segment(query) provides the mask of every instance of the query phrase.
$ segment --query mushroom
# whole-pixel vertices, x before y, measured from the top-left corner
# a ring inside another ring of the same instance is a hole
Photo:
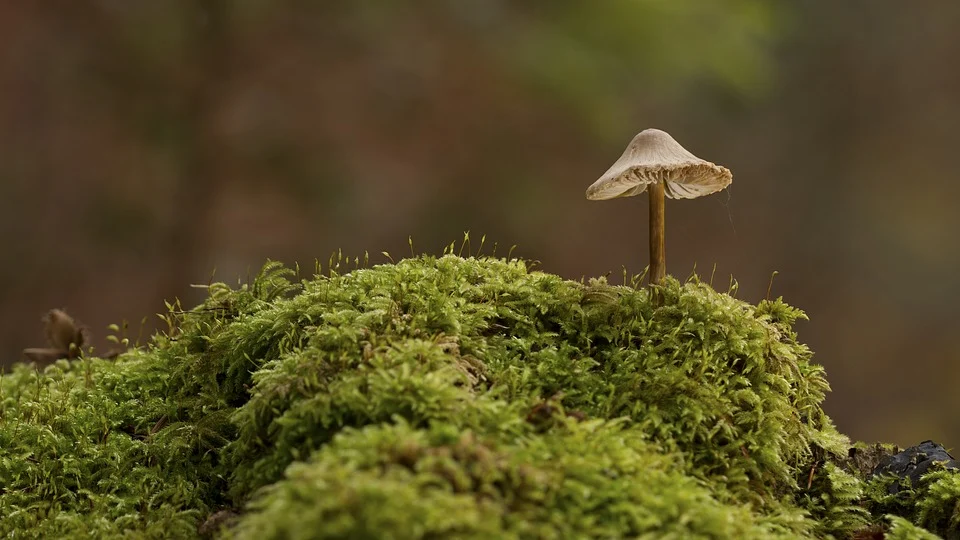
[[[664,208],[665,196],[674,199],[692,199],[722,190],[732,182],[732,173],[726,168],[698,158],[685,149],[666,132],[656,129],[646,129],[635,136],[619,159],[595,182],[586,191],[586,199],[591,200],[603,200],[637,195],[649,190],[650,284],[659,284],[666,273],[664,239]]]

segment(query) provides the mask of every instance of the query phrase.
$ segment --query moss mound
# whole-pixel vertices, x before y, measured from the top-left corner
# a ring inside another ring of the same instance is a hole
[[[654,308],[648,290],[593,280],[588,285],[529,270],[524,261],[444,255],[298,280],[294,271],[270,262],[253,282],[235,289],[216,283],[203,304],[185,313],[171,306],[167,331],[155,335],[150,346],[109,361],[92,358],[59,362],[40,373],[22,365],[0,378],[0,534],[180,537],[207,535],[246,538],[601,537],[748,538],[845,537],[877,527],[904,538],[921,537],[920,525],[956,524],[949,515],[930,510],[914,515],[880,503],[856,470],[843,466],[848,443],[832,426],[820,406],[829,385],[791,325],[804,314],[778,300],[749,305],[694,279],[682,284],[669,278],[662,287],[662,305]],[[929,496],[957,501],[956,476],[942,470]]]

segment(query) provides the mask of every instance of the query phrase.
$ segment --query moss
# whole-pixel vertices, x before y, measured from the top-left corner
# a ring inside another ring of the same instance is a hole
[[[891,517],[903,518],[896,522],[906,521],[947,538],[960,538],[960,470],[938,470],[935,466],[931,471],[924,475],[918,485],[911,485],[909,479],[901,480],[892,476],[876,476],[867,482],[865,502],[870,512],[876,515],[886,514]],[[900,491],[892,495],[890,487],[891,483],[899,483]]]
[[[169,536],[186,538],[231,522],[219,532],[242,537],[491,537],[656,537],[697,538],[847,537],[885,519],[861,507],[873,491],[845,461],[847,446],[820,406],[828,387],[823,371],[792,329],[805,314],[779,300],[750,305],[694,279],[684,283],[668,278],[661,287],[662,306],[654,308],[648,290],[593,280],[585,284],[530,270],[523,261],[444,255],[299,279],[298,271],[269,262],[253,282],[235,289],[214,283],[204,304],[187,311],[170,305],[166,327],[146,349],[127,353],[113,362],[96,359],[64,360],[40,373],[21,366],[2,377],[0,403],[0,533]],[[954,523],[930,507],[910,519]],[[947,483],[935,497],[950,498]]]
[[[1,378],[2,402],[0,413],[0,535],[17,534],[39,537],[86,536],[105,537],[124,531],[137,531],[149,534],[193,534],[198,519],[217,495],[213,456],[193,452],[190,434],[173,435],[174,426],[162,434],[152,432],[159,419],[177,409],[166,380],[167,367],[152,354],[132,353],[116,364],[102,360],[62,361],[40,374],[21,364]]]
[[[638,429],[620,423],[597,420],[582,423],[568,420],[542,436],[518,439],[508,433],[484,438],[445,423],[418,430],[402,421],[390,426],[369,426],[360,430],[346,429],[308,461],[291,465],[286,478],[268,488],[236,531],[237,538],[379,538],[388,530],[396,537],[521,538],[632,537],[646,535],[681,538],[710,537],[739,538],[770,538],[770,531],[757,523],[747,506],[720,504],[708,489],[676,468],[681,458],[658,452]]]
[[[888,540],[939,540],[940,537],[920,527],[901,517],[892,515],[888,517],[890,524],[889,531],[882,537]]]

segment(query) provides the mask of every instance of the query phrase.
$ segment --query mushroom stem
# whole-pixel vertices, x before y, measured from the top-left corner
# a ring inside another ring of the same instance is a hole
[[[665,198],[664,184],[660,182],[655,182],[648,185],[649,199],[649,224],[650,266],[649,275],[651,284],[656,285],[660,283],[666,274],[665,251],[665,220],[664,216]]]

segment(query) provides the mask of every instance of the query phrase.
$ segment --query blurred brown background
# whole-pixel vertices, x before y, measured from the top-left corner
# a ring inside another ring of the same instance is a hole
[[[573,279],[646,266],[646,197],[587,203],[583,191],[615,160],[633,135],[645,127],[665,128],[693,153],[734,170],[730,190],[695,201],[667,201],[668,271],[681,277],[716,266],[720,289],[735,275],[745,300],[762,299],[772,271],[780,271],[772,290],[812,316],[797,329],[828,371],[834,390],[826,406],[841,430],[855,438],[913,444],[929,437],[953,447],[960,445],[958,312],[960,267],[957,150],[960,146],[960,2],[698,0],[426,0],[417,2],[256,0],[51,0],[40,2],[0,0],[0,228],[4,239],[0,283],[0,365],[16,362],[23,347],[42,345],[41,314],[61,305],[93,328],[102,347],[107,323],[131,320],[134,337],[141,317],[163,311],[163,299],[200,300],[189,284],[207,282],[214,266],[217,279],[235,283],[269,258],[312,265],[340,247],[348,254],[408,253],[408,235],[418,251],[437,252],[469,230],[476,246],[481,235],[541,264],[541,268]]]

